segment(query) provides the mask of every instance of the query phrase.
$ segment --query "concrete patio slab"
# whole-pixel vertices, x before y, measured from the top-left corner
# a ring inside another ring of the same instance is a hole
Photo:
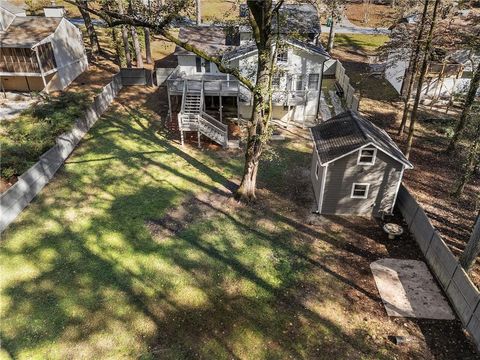
[[[421,261],[386,258],[374,262],[370,264],[371,269],[379,292],[388,315],[394,317],[409,317],[430,319],[451,320],[456,319],[449,305],[425,263]]]

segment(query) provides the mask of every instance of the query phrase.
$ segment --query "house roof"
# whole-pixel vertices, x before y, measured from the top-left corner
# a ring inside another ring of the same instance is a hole
[[[193,44],[210,55],[219,55],[228,50],[233,48],[233,44],[237,43],[234,38],[236,35],[233,31],[231,35],[227,28],[218,26],[190,26],[186,27],[181,27],[179,33],[180,40],[189,42]],[[184,55],[191,53],[179,47],[177,47],[175,51],[175,55]]]
[[[378,148],[393,158],[402,163],[408,168],[413,168],[413,166],[403,154],[395,143],[385,131],[379,128],[369,121],[350,110],[335,116],[324,122],[311,128],[312,137],[316,145],[316,150],[318,153],[322,165],[332,162],[365,146],[371,144]]]
[[[0,8],[1,8],[15,15],[17,14],[21,14],[25,13],[25,10],[21,7],[15,5],[9,2],[4,0],[0,0]]]
[[[321,45],[316,45],[298,40],[298,39],[291,38],[283,40],[288,44],[302,49],[308,52],[313,53],[317,55],[321,55],[330,59],[330,55],[326,51]],[[248,54],[257,50],[256,44],[252,41],[241,45],[223,54],[223,59],[230,61],[239,57],[244,56]]]
[[[279,32],[283,34],[290,33],[299,33],[306,34],[310,33],[317,34],[321,33],[320,22],[316,8],[311,4],[304,3],[302,4],[283,4],[280,8],[279,12],[280,16],[280,21]],[[247,4],[240,4],[240,17],[247,17],[249,10]],[[273,28],[276,29],[276,17],[273,20]]]
[[[37,17],[30,16],[26,17],[15,17],[15,18],[10,25],[2,34],[0,41],[0,45],[4,47],[19,48],[30,48],[32,47],[45,38],[55,32],[63,18],[45,17]]]

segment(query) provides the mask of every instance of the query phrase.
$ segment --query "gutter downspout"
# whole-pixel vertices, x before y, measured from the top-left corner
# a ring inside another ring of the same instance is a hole
[[[40,71],[42,79],[44,85],[44,89],[47,94],[49,93],[48,89],[47,88],[47,83],[45,79],[44,72],[42,67],[41,62],[38,51],[38,47],[35,47],[34,49],[36,56]]]

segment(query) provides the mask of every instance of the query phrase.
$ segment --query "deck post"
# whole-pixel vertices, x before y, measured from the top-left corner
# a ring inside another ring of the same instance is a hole
[[[198,148],[201,148],[201,135],[200,131],[197,131],[197,138],[198,144]]]
[[[40,57],[38,51],[38,47],[35,47],[34,51],[35,51],[36,56],[39,67],[40,72],[41,76],[44,86],[45,91],[48,95],[49,91],[47,87],[47,82],[46,82],[44,73],[41,62]]]
[[[223,116],[222,107],[222,96],[220,92],[219,99],[219,108],[220,122],[223,122],[223,118],[222,114]]]
[[[180,131],[181,141],[181,145],[184,146],[184,134],[183,130]]]
[[[238,123],[240,121],[239,106],[239,96],[237,91],[237,119]]]
[[[171,102],[169,87],[169,83],[167,81],[167,94],[169,110],[170,122],[172,125],[173,121],[173,116]]]

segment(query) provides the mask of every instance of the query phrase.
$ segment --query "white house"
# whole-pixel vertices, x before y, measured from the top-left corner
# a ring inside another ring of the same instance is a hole
[[[220,72],[214,64],[204,60],[190,52],[177,48],[175,53],[178,63],[177,67],[167,80],[167,84],[170,112],[172,120],[176,119],[183,138],[184,131],[194,131],[209,137],[225,147],[228,141],[228,121],[236,121],[249,118],[252,110],[252,97],[249,91],[239,83],[235,77]],[[277,49],[276,62],[279,74],[273,79],[273,118],[287,122],[294,121],[303,124],[314,122],[318,118],[322,78],[324,63],[331,58],[321,45],[317,45],[318,34],[312,28],[311,23],[307,23],[303,40],[288,36],[288,26],[283,26],[281,48]],[[243,27],[232,29],[214,26],[194,26],[180,28],[179,38],[192,43],[209,54],[220,57],[226,65],[237,67],[244,76],[254,79],[256,71],[256,60],[257,50],[247,30]],[[297,31],[302,29],[294,25]]]
[[[48,17],[26,16],[24,11],[5,1],[0,0],[0,89],[18,91],[47,91],[63,90],[79,75],[88,67],[88,63],[81,32],[78,28],[63,17]]]

